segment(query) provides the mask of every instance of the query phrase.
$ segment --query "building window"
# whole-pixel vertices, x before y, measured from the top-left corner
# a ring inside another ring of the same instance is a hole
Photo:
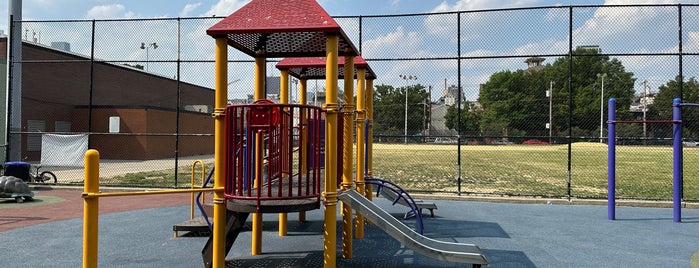
[[[27,120],[27,130],[30,134],[27,135],[27,152],[37,152],[41,151],[42,139],[42,133],[45,132],[45,120]]]
[[[55,121],[55,127],[54,131],[60,133],[71,132],[71,122],[69,121]]]

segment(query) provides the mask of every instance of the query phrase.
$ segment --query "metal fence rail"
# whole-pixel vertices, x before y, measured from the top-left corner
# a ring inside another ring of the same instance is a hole
[[[699,56],[699,26],[693,18],[699,13],[699,5],[663,5],[557,6],[381,16],[342,16],[336,18],[378,77],[374,85],[374,175],[394,181],[410,191],[590,198],[606,198],[606,99],[617,98],[620,120],[670,120],[671,100],[678,97],[687,102],[699,102],[699,83],[696,79]],[[90,147],[100,149],[103,159],[102,184],[137,186],[180,187],[183,180],[188,181],[188,166],[198,158],[212,166],[213,44],[204,31],[221,17],[109,20],[19,21],[24,42],[22,60],[10,54],[9,68],[22,68],[22,101],[6,107],[11,115],[21,113],[21,129],[10,127],[6,159],[40,163],[42,153],[41,134],[88,134]],[[638,123],[621,125],[617,130],[618,182],[617,197],[668,200],[672,197],[671,125]],[[228,78],[231,104],[251,102],[253,62],[232,50],[228,69],[236,71]],[[694,163],[699,160],[699,149],[685,147],[684,200],[699,200],[699,180]],[[688,145],[699,136],[699,111],[683,110],[684,132]],[[45,166],[59,176],[59,183],[82,183],[80,167]],[[269,99],[277,99],[279,71],[274,66],[279,59],[268,59],[266,91]],[[309,104],[319,106],[324,101],[323,81],[308,83]],[[298,81],[290,80],[291,101],[299,101]],[[111,131],[109,117],[118,117],[120,131]],[[10,92],[15,92],[13,81],[18,77],[9,77]]]

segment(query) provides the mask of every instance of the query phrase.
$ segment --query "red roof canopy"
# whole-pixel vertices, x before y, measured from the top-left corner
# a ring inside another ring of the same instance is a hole
[[[253,0],[207,30],[207,34],[213,37],[227,36],[229,45],[251,56],[256,57],[262,56],[270,58],[297,57],[325,56],[326,35],[339,35],[339,55],[357,55],[357,50],[336,21],[314,0]],[[255,51],[264,51],[263,55],[257,55]],[[344,52],[348,47],[351,52]]]
[[[298,78],[305,74],[306,79],[325,79],[326,61],[326,57],[305,57],[303,58],[285,58],[276,64],[276,68],[280,69],[288,69],[291,76]],[[360,56],[354,57],[355,75],[356,79],[356,68],[366,68],[366,79],[376,79],[376,75],[365,60]],[[338,68],[338,78],[344,78],[344,57],[340,57],[338,60],[338,64],[341,68]]]

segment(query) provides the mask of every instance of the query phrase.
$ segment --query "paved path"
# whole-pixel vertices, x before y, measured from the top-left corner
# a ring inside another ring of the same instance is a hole
[[[129,173],[135,173],[149,171],[154,171],[174,169],[176,163],[174,158],[166,159],[144,160],[143,161],[133,160],[100,160],[100,177],[107,178],[122,175]],[[45,166],[40,170],[45,171],[47,170],[53,172],[57,176],[59,183],[82,182],[84,175],[84,167],[57,167]],[[194,160],[201,160],[210,165],[213,161],[213,155],[202,155],[198,156],[194,156],[180,157],[176,164],[185,170],[180,170],[180,172],[188,173]],[[185,183],[189,183],[189,177],[187,177]],[[200,167],[198,167],[198,172]]]
[[[34,201],[28,201],[24,203],[17,203],[12,199],[0,199],[0,232],[33,225],[68,219],[81,218],[83,211],[83,200],[81,197],[82,190],[77,188],[73,189],[64,189],[38,188],[38,191],[34,198]],[[173,194],[171,195],[135,196],[125,197],[112,197],[100,199],[100,212],[101,214],[158,207],[189,205],[190,194]]]

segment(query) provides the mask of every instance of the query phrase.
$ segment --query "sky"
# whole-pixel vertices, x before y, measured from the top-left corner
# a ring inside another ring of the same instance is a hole
[[[27,0],[22,2],[23,20],[67,20],[134,19],[227,16],[250,1],[248,0]],[[665,12],[670,14],[677,9],[664,10],[655,9],[651,12],[641,9],[592,9],[587,13],[576,14],[577,19],[574,23],[574,36],[581,36],[574,45],[599,45],[607,53],[656,53],[677,52],[676,21],[659,21],[655,18]],[[491,14],[463,17],[470,28],[462,29],[462,56],[514,55],[527,54],[561,54],[568,50],[567,26],[548,31],[524,34],[538,23],[510,13],[503,17],[492,11]],[[439,48],[455,45],[454,22],[440,21],[438,17],[412,17],[406,21],[395,19],[367,25],[363,35],[363,57],[368,58],[415,57],[440,57],[444,50]],[[590,1],[534,0],[507,0],[503,1],[481,0],[318,0],[319,4],[332,16],[383,15],[425,13],[527,7],[583,5],[660,4],[677,4],[677,0],[594,0]],[[439,86],[445,78],[451,84],[456,84],[455,65],[443,66],[434,62],[407,61],[387,64],[378,64],[374,69],[382,80],[376,83],[403,85],[400,75],[430,70],[437,74],[419,79],[420,84]],[[521,58],[509,61],[469,62],[464,67],[466,73],[462,79],[468,100],[474,100],[477,96],[478,84],[484,83],[493,72],[524,67]],[[639,85],[644,80],[649,80],[653,90],[668,80],[668,75],[658,72],[658,65],[667,64],[667,69],[676,72],[676,62],[652,62],[647,59],[622,59],[623,64],[637,76]],[[544,14],[532,12],[543,23],[538,27],[552,27],[549,25],[568,25],[567,9],[553,9]],[[689,23],[683,50],[699,52],[699,24],[695,28]],[[143,58],[143,51],[127,46],[120,53],[129,59],[138,60]],[[166,53],[167,44],[159,43],[160,48],[149,55],[153,58]],[[7,14],[10,0],[0,0],[0,13]],[[7,32],[8,20],[0,20],[0,30]],[[251,83],[250,79],[242,77],[232,77],[228,80],[243,79],[240,84]],[[651,42],[645,37],[656,33],[662,36]],[[682,4],[699,4],[699,0],[681,1]],[[438,75],[442,73],[455,73],[447,77]],[[493,25],[501,25],[502,28],[490,29]],[[497,30],[500,35],[492,35],[492,30]],[[151,68],[157,71],[158,67],[151,64]],[[544,63],[550,63],[556,58],[552,58]],[[76,50],[81,46],[76,41]],[[378,28],[372,31],[372,24]],[[136,39],[128,42],[141,42]]]
[[[150,18],[195,17],[226,16],[250,1],[247,0],[100,0],[22,0],[23,20],[65,20],[98,19]],[[422,0],[318,0],[319,4],[332,16],[380,15],[453,11],[458,10],[472,10],[502,8],[567,5],[596,5],[605,4],[605,1],[597,0],[572,1],[548,0],[507,0],[503,1],[481,0],[448,0],[444,1]],[[641,1],[608,1],[607,4],[630,3],[650,3],[654,2],[671,3],[676,1]],[[12,0],[0,0],[0,13],[7,14],[8,6]],[[7,21],[3,19],[0,23],[0,29],[7,32]]]

